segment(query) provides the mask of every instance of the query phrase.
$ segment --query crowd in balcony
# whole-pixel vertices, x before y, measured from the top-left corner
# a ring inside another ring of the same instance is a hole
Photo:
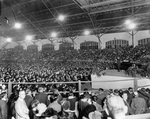
[[[135,61],[136,63],[136,61],[140,62],[143,58],[144,57],[150,54],[149,47],[146,45],[144,45],[140,46],[140,45],[133,48],[132,46],[128,46],[115,48],[108,48],[100,50],[96,49],[83,50],[67,50],[69,49],[63,50],[56,50],[58,51],[50,50],[45,50],[41,51],[33,50],[18,50],[8,49],[4,49],[0,51],[0,60],[27,60],[36,61],[45,59],[46,60],[87,60],[92,60],[111,61],[115,61],[117,57],[120,57],[121,60]]]

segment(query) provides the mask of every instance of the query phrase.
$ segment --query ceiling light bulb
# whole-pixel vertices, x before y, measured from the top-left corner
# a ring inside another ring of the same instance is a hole
[[[91,33],[89,32],[91,31],[87,30],[85,32],[84,30],[84,35],[89,35]]]
[[[15,23],[14,27],[17,29],[19,29],[23,26],[19,23]]]
[[[136,28],[136,24],[134,23],[130,23],[132,24],[129,24],[128,28],[132,30]]]
[[[128,20],[125,21],[125,24],[128,25],[132,23],[132,21],[128,19]]]
[[[11,38],[7,38],[6,40],[7,42],[11,42],[13,40]]]
[[[64,15],[59,15],[58,19],[61,21],[64,21],[65,17]]]
[[[57,35],[57,33],[56,32],[52,32],[51,35],[51,37],[56,37]]]
[[[26,40],[31,41],[33,37],[31,35],[27,35],[26,38]]]

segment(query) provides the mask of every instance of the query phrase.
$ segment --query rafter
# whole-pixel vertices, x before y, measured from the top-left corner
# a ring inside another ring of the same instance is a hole
[[[79,8],[83,10],[85,14],[87,14],[89,18],[94,29],[95,29],[95,26],[94,21],[89,13],[84,9],[82,7],[77,0],[73,0],[78,6]]]
[[[43,3],[49,11],[53,16],[57,22],[66,34],[69,38],[70,36],[66,30],[63,26],[57,19],[57,18],[53,12],[51,11],[47,5],[48,4],[44,4],[46,3],[42,0]],[[57,10],[55,8],[51,3],[51,2],[47,0],[47,1],[51,6],[53,9],[53,11],[54,9],[56,13],[59,14]],[[72,40],[71,37],[70,39]],[[73,40],[73,42],[74,42],[74,41]]]
[[[101,20],[96,20],[97,23],[102,23],[103,21],[106,25],[107,24],[109,20],[111,24],[112,23],[115,21],[119,22],[118,21],[118,19],[122,19],[122,20],[126,18],[130,17],[130,15],[126,16],[122,17],[124,16],[122,16],[114,18],[109,18]],[[87,24],[91,22],[89,21],[84,21],[86,22],[82,22],[67,24],[65,24],[64,27],[69,27],[74,26],[77,25],[75,26],[82,24]],[[143,19],[147,18],[147,15],[150,16],[150,13],[146,13],[148,14],[138,14],[133,17],[136,19],[140,19],[138,18]],[[44,29],[55,28],[59,28],[60,27],[58,24],[57,26],[49,27],[40,28],[40,29]],[[104,22],[107,21],[106,23]],[[99,27],[98,25],[97,27]]]
[[[150,4],[150,0],[145,0],[143,3],[143,0],[139,0],[134,2],[120,3],[119,5],[116,5],[116,6],[109,9],[107,8],[103,9],[99,9],[95,11],[91,11],[90,14],[103,13],[104,12],[113,11],[121,9],[125,9],[128,8],[141,6],[148,5]]]
[[[18,6],[24,5],[32,2],[34,2],[36,1],[34,0],[26,0],[26,2],[21,3],[17,3],[16,1],[16,4],[11,6],[11,8],[14,8]],[[70,3],[70,4],[58,6],[54,8],[56,8],[67,7],[68,6],[76,4],[74,3]],[[5,7],[7,8],[2,8],[2,11],[8,11],[6,10],[10,9],[10,7]],[[48,9],[46,9],[36,12],[29,13],[32,14],[37,13],[43,11],[43,12],[47,10]],[[37,0],[36,2],[39,1],[40,1],[42,0]],[[24,15],[26,15],[25,13]]]
[[[48,39],[50,38],[45,34],[38,28],[25,16],[23,16],[25,15],[20,12],[25,19],[33,26],[44,36]]]

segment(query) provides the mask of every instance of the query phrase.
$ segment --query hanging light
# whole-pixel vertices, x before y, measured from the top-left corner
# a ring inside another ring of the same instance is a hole
[[[89,35],[90,33],[90,31],[89,30],[85,30],[84,33],[84,35]]]
[[[64,21],[65,20],[65,16],[61,14],[58,16],[58,20],[60,21]]]
[[[14,28],[19,29],[23,26],[19,23],[17,21],[14,25]]]
[[[52,36],[53,38],[57,36],[57,33],[56,32],[52,32],[51,34],[51,38]]]
[[[8,42],[11,42],[12,40],[12,38],[6,38],[7,43]]]

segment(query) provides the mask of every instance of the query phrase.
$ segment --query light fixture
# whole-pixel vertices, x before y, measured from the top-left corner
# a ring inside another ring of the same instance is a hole
[[[12,38],[6,38],[7,43],[8,42],[11,42],[12,40]]]
[[[60,21],[64,21],[65,20],[65,16],[61,14],[58,16],[58,20]]]
[[[136,28],[136,23],[133,22],[135,21],[128,19],[127,19],[124,24],[125,24],[128,29],[133,30]]]
[[[136,24],[134,23],[130,23],[128,26],[128,28],[132,30],[136,28]]]
[[[26,40],[31,41],[33,38],[33,36],[31,35],[27,35],[25,38]]]
[[[51,35],[51,37],[56,37],[57,35],[57,33],[56,32],[52,32]]]
[[[89,30],[85,30],[84,33],[84,35],[89,35],[90,33],[90,31]]]
[[[126,25],[129,25],[132,21],[129,19],[128,18],[125,22]]]
[[[19,23],[17,21],[14,25],[14,28],[19,29],[23,26]]]

